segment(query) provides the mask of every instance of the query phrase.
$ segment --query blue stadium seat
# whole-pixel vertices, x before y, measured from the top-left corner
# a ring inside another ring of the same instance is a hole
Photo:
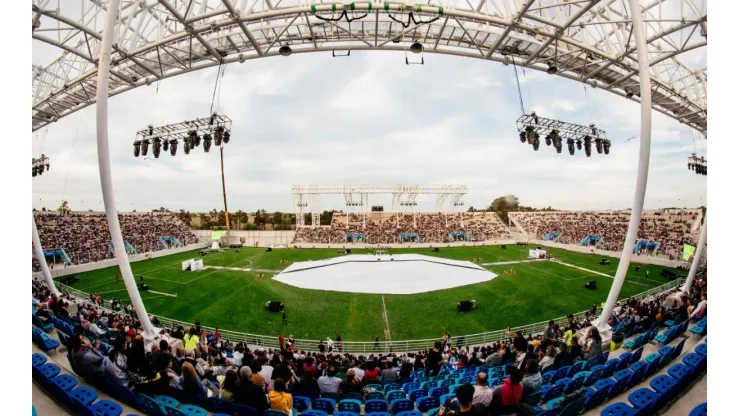
[[[387,412],[388,408],[388,403],[383,399],[370,399],[365,402],[365,413]]]
[[[419,383],[411,382],[409,383],[407,383],[403,384],[402,390],[407,394],[412,390],[421,388]]]
[[[415,403],[418,410],[422,412],[426,412],[430,409],[440,406],[439,398],[435,397],[428,396],[426,397],[422,397],[417,399]]]
[[[357,392],[349,392],[344,394],[341,398],[342,400],[353,399],[351,400],[356,400],[360,402],[364,401],[363,400],[362,394]]]
[[[408,399],[398,399],[391,401],[390,406],[391,404],[391,409],[392,413],[397,414],[403,412],[410,411],[414,409],[414,402]]]
[[[707,416],[707,404],[706,402],[701,404],[696,407],[690,412],[689,416]]]
[[[604,389],[600,390],[587,390],[585,395],[586,399],[584,406],[585,409],[592,409],[601,405],[607,398],[607,391]]]
[[[263,416],[259,414],[259,413],[254,407],[246,405],[237,404],[233,404],[233,411],[239,416]],[[326,416],[326,414],[322,415]]]
[[[393,400],[403,398],[407,398],[407,397],[406,393],[400,390],[394,390],[387,393],[387,399],[389,403]]]
[[[338,410],[341,412],[351,412],[359,414],[362,410],[362,405],[359,400],[351,399],[343,399],[338,404]]]
[[[120,416],[123,411],[122,407],[118,404],[114,402],[106,400],[99,400],[89,408],[94,416]]]
[[[407,411],[403,411],[399,413],[396,414],[396,416],[422,416],[424,415],[420,412],[415,410],[409,410]]]
[[[396,390],[400,390],[400,385],[399,385],[396,383],[390,383],[386,384],[384,383],[383,391],[387,394],[388,394],[388,392]]]
[[[572,366],[564,366],[557,370],[557,371],[553,377],[552,376],[551,383],[555,382],[565,377],[569,374],[571,367]]]
[[[317,410],[321,410],[329,414],[333,414],[336,404],[335,400],[326,398],[319,398],[312,401],[312,409]]]
[[[428,396],[428,391],[424,389],[415,389],[408,392],[409,396],[409,399],[415,402],[418,398]]]
[[[694,353],[689,353],[683,357],[683,363],[692,368],[697,366],[700,362],[702,357],[698,354]]]
[[[705,356],[707,355],[707,344],[700,344],[695,347],[694,352],[700,355]]]
[[[32,353],[32,366],[35,367],[39,367],[47,362],[47,357],[43,354],[38,353],[34,353],[33,355]]]
[[[167,415],[168,416],[187,416],[182,411],[176,408],[169,406],[163,406],[164,409]]]
[[[622,402],[618,402],[610,405],[601,411],[601,416],[633,416],[636,414],[636,410],[631,407],[627,404]]]
[[[352,412],[346,411],[342,411],[334,413],[334,416],[360,416],[359,413]],[[267,416],[269,415],[264,415]]]
[[[295,409],[299,412],[303,412],[308,409],[309,409],[311,405],[311,401],[308,397],[302,396],[293,396],[293,408]]]
[[[384,387],[380,384],[369,384],[365,387],[369,389],[382,390],[383,388]],[[394,381],[396,380],[391,380]]]
[[[148,414],[152,416],[166,416],[167,413],[163,405],[168,405],[176,409],[179,403],[177,401],[166,396],[160,396],[166,398],[173,400],[171,403],[163,401],[158,401],[150,397],[140,393],[137,398],[141,404],[141,408]]]
[[[317,410],[315,409],[313,410],[308,410],[301,413],[301,415],[310,416],[328,416],[327,412],[321,410]]]
[[[576,416],[581,413],[584,409],[586,400],[585,396],[579,398],[568,404],[560,411],[559,416]]]
[[[278,410],[272,409],[266,409],[264,413],[264,416],[291,416],[286,413]],[[352,416],[355,414],[350,414],[346,416]],[[339,413],[335,414],[339,416]],[[205,416],[205,413],[202,415]]]
[[[390,413],[386,412],[374,412],[370,413],[366,413],[365,416],[392,416]]]

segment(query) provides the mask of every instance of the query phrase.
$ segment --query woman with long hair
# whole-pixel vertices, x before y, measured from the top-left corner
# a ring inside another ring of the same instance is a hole
[[[546,353],[540,352],[539,368],[543,371],[550,366],[554,364],[554,359],[556,354],[554,346],[551,345],[547,347]]]
[[[587,360],[600,356],[602,352],[602,339],[598,329],[593,326],[590,329],[589,337],[588,337],[584,351],[584,359]]]
[[[292,411],[293,404],[292,395],[288,392],[286,384],[281,378],[276,378],[274,381],[274,390],[270,391],[268,397],[271,409],[281,411],[290,415]]]
[[[114,340],[113,347],[110,351],[108,357],[109,362],[107,362],[106,369],[106,373],[109,379],[122,386],[127,386],[129,381],[128,364],[128,356],[127,358],[128,347],[125,337],[119,336]]]
[[[144,341],[142,335],[137,335],[132,341],[131,346],[128,350],[127,356],[128,360],[128,372],[135,373],[141,375],[145,375],[151,371],[151,364],[147,358],[144,346]]]
[[[185,394],[194,397],[198,397],[204,400],[209,397],[207,392],[207,388],[213,395],[218,393],[208,380],[204,380],[201,382],[193,365],[188,362],[184,362],[182,365],[182,377],[180,381],[183,390]]]
[[[233,396],[235,389],[235,385],[237,378],[237,373],[234,369],[229,369],[226,373],[223,380],[220,384],[219,389],[219,398],[223,400],[229,401],[233,401]]]

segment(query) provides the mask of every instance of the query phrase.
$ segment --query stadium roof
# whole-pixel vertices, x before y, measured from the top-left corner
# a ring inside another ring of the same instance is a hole
[[[279,55],[280,46],[289,45],[293,53],[321,52],[345,55],[354,50],[388,50],[405,52],[413,63],[420,57],[410,52],[411,43],[420,42],[425,53],[439,53],[490,60],[545,71],[553,64],[558,68],[557,75],[589,84],[639,102],[638,70],[628,0],[453,0],[413,5],[399,2],[313,3],[302,0],[122,0],[111,65],[110,97],[162,79],[226,63]],[[33,131],[95,103],[98,52],[108,2],[104,0],[37,0],[33,1],[34,40],[58,47],[59,55],[51,61],[33,65],[32,103]],[[706,2],[689,0],[643,0],[653,96],[653,108],[707,135],[707,68],[691,67],[685,53],[706,47],[707,19]]]

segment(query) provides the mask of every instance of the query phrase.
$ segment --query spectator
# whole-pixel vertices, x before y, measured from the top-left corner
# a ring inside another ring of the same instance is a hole
[[[523,376],[521,371],[515,367],[509,367],[509,377],[505,379],[503,385],[496,387],[493,391],[493,395],[491,403],[492,410],[491,414],[498,414],[515,413],[523,395],[523,386],[521,383]]]
[[[434,376],[438,375],[442,361],[441,342],[435,342],[434,347],[431,349],[429,351],[426,358],[426,376]]]
[[[488,385],[488,378],[486,373],[480,371],[476,378],[476,384],[472,402],[473,405],[480,404],[485,407],[487,407],[490,405],[492,397],[492,389]]]
[[[446,415],[475,416],[482,416],[486,415],[485,407],[480,403],[473,405],[473,400],[475,389],[471,384],[463,384],[456,389],[455,393],[460,409],[459,411],[451,410],[448,411],[444,406],[440,407],[438,414],[441,416]]]
[[[391,362],[386,362],[382,371],[381,376],[383,382],[390,381],[398,381],[398,370],[393,366]]]
[[[523,391],[523,395],[527,396],[532,393],[538,391],[542,384],[542,377],[539,368],[537,360],[533,359],[529,359],[526,363],[524,374],[524,377],[522,381]]]
[[[258,411],[258,414],[264,414],[264,410],[268,408],[268,403],[264,391],[258,386],[254,384],[251,380],[252,373],[250,368],[246,366],[239,369],[238,379],[235,383],[235,389],[233,393],[233,401],[236,403],[250,406],[254,408]]]
[[[362,383],[357,377],[354,369],[348,370],[344,379],[339,387],[339,391],[340,397],[348,393],[362,393],[363,389]]]
[[[556,354],[556,350],[554,346],[550,345],[547,348],[545,353],[540,352],[540,359],[538,364],[540,369],[543,371],[550,366],[554,364]]]
[[[342,380],[336,377],[336,368],[333,366],[329,366],[326,375],[319,377],[317,382],[321,393],[338,393],[340,385],[342,382]]]
[[[218,398],[229,402],[233,401],[234,397],[234,393],[236,388],[237,377],[237,373],[234,369],[229,369],[223,379],[219,384],[219,393]]]
[[[364,385],[379,383],[379,378],[380,370],[377,366],[374,361],[369,361],[371,362],[366,363],[364,375],[363,380]]]
[[[109,361],[105,367],[108,378],[121,386],[128,386],[129,378],[127,361],[128,345],[125,337],[119,336],[115,340],[108,357]]]
[[[265,378],[260,374],[261,369],[262,370],[260,362],[257,360],[253,360],[249,366],[252,372],[251,378],[250,379],[254,384],[258,386],[264,390],[267,386]]]
[[[588,360],[599,357],[602,352],[602,339],[598,329],[594,326],[592,326],[589,331],[589,333],[584,350],[584,360]]]
[[[281,411],[289,415],[292,413],[293,402],[292,395],[288,392],[286,384],[282,379],[278,378],[274,380],[274,390],[269,392],[269,400],[270,408],[276,410]]]
[[[218,394],[218,392],[212,384],[207,380],[200,380],[196,371],[192,364],[185,362],[182,365],[182,370],[183,374],[180,380],[183,392],[190,397],[197,398],[204,400],[207,398]]]

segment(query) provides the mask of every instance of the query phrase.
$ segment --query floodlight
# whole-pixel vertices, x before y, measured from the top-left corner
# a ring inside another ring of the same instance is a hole
[[[203,137],[203,148],[204,152],[209,152],[212,143],[212,139],[210,135],[209,134],[205,134]]]
[[[418,42],[414,42],[410,47],[410,51],[417,54],[423,52],[423,46],[422,44]]]
[[[134,147],[134,156],[139,158],[140,152],[141,141],[137,140],[133,143]]]
[[[634,93],[628,88],[625,89],[626,97],[626,98],[630,99],[631,98],[634,96]]]
[[[286,57],[291,55],[292,53],[292,49],[290,46],[286,45],[285,45],[279,48],[279,54]]]
[[[582,141],[581,139],[577,139],[576,142],[576,146],[578,151],[582,150]]]
[[[568,150],[570,155],[574,155],[575,151],[575,147],[574,144],[575,143],[574,139],[570,138],[568,139],[567,140],[567,144]]]
[[[145,157],[147,155],[150,142],[150,140],[149,139],[145,139],[141,141],[141,155]]]
[[[222,140],[223,140],[223,136],[224,128],[220,126],[218,126],[214,129],[213,134],[214,142],[216,146],[221,146]]]
[[[549,61],[547,62],[548,66],[547,73],[550,74],[555,74],[558,70],[558,69],[556,65],[553,61]]]
[[[562,139],[556,132],[553,137],[553,142],[557,153],[562,153]]]
[[[36,166],[32,166],[32,177],[36,177],[38,173],[37,167]]]
[[[545,138],[545,142],[547,146],[550,146],[552,144],[552,140],[553,134],[551,131]]]
[[[228,144],[230,140],[230,133],[229,131],[225,131],[223,137],[223,142],[224,144]]]
[[[167,139],[163,140],[163,149],[165,152],[169,151],[169,140],[165,140]]]
[[[519,134],[519,141],[520,139],[521,143],[525,143],[527,141],[526,137],[526,133],[524,131],[520,131]]]
[[[534,139],[532,140],[532,144],[534,151],[538,151],[540,143],[539,134],[535,133],[534,134]]]
[[[176,154],[178,142],[176,139],[173,139],[169,141],[170,146],[169,147],[171,156],[175,156]]]
[[[596,147],[596,149],[598,154],[602,154],[603,149],[602,144],[603,140],[601,138],[597,138],[594,140]]]
[[[603,146],[604,154],[609,155],[611,143],[609,139],[604,139],[603,142]]]
[[[162,144],[162,140],[158,137],[156,137],[152,139],[153,150],[153,154],[155,158],[159,158],[161,150]]]
[[[592,140],[590,136],[586,136],[584,137],[584,141],[585,153],[587,157],[590,157],[591,155],[591,142]]]

